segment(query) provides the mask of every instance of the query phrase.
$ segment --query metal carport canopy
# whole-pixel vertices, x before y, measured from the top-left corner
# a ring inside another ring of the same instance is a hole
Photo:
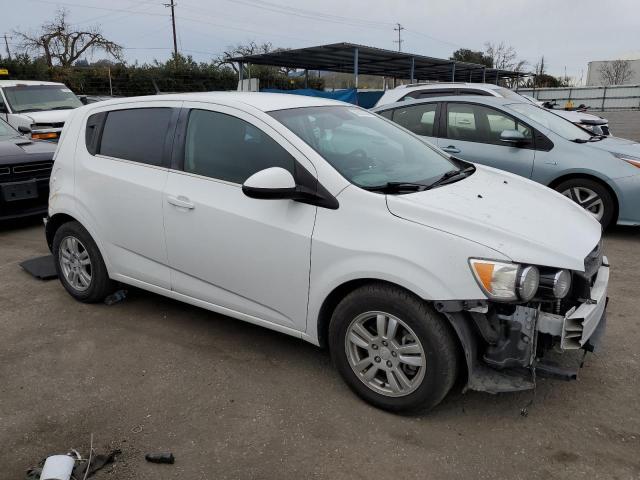
[[[442,59],[349,43],[332,44],[305,48],[275,51],[267,53],[231,58],[230,61],[246,64],[275,66],[299,69],[325,71],[382,76],[416,80],[474,82],[496,83],[502,79],[514,79],[531,75],[530,73],[488,68],[483,65]]]

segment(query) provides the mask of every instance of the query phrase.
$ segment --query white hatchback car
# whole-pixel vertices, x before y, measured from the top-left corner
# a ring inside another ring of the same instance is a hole
[[[62,284],[73,297],[84,302],[100,301],[122,282],[329,347],[339,372],[355,392],[376,406],[390,410],[427,409],[441,401],[461,374],[468,388],[492,393],[534,388],[534,371],[573,379],[579,363],[562,367],[544,361],[547,350],[592,350],[604,328],[609,268],[602,254],[600,224],[568,198],[530,181],[498,170],[453,159],[406,130],[366,110],[335,101],[290,95],[251,93],[209,93],[121,99],[81,107],[67,121],[55,159],[46,232]]]

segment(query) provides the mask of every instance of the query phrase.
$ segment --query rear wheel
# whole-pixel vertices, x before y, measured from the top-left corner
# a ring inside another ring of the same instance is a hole
[[[615,207],[615,203],[608,189],[596,181],[584,178],[575,178],[563,182],[556,186],[555,190],[561,193],[575,202],[586,210],[606,228],[614,219]]]
[[[84,227],[77,222],[68,222],[59,227],[54,236],[52,250],[59,279],[69,294],[79,301],[89,303],[101,301],[114,290],[115,284],[109,279],[106,267],[96,244]]]
[[[380,408],[393,411],[426,410],[438,404],[453,386],[457,372],[456,344],[446,320],[423,301],[398,287],[382,284],[373,284],[356,290],[342,300],[333,314],[330,326],[329,339],[332,357],[339,371],[352,390],[365,400]]]

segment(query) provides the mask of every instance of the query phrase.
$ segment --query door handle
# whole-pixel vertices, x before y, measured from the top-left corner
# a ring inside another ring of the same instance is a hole
[[[172,196],[167,196],[167,201],[168,203],[177,207],[186,209],[190,210],[195,208],[195,204],[191,203],[187,197],[181,196],[176,197]]]
[[[450,153],[460,153],[461,151],[461,150],[452,145],[450,145],[441,149],[444,151]]]

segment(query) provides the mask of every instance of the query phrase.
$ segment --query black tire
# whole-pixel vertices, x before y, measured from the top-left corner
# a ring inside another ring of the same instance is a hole
[[[579,205],[588,210],[589,202],[585,203],[580,201],[578,189],[586,189],[595,193],[602,202],[603,210],[603,214],[599,221],[605,229],[613,222],[615,214],[615,202],[611,194],[607,188],[597,181],[585,178],[575,178],[564,181],[556,186],[555,190],[562,194],[569,192],[571,199]]]
[[[96,244],[89,233],[80,223],[74,221],[63,224],[59,227],[55,233],[52,245],[52,251],[58,276],[62,284],[69,294],[77,300],[86,303],[93,303],[103,301],[105,297],[114,291],[116,285],[109,277],[104,261]],[[68,236],[78,240],[87,252],[90,260],[90,270],[91,278],[87,288],[81,291],[75,288],[67,279],[63,271],[60,252],[61,244]]]
[[[379,408],[396,412],[427,411],[442,401],[454,384],[458,371],[456,342],[447,320],[439,314],[426,302],[399,287],[380,283],[374,283],[359,288],[347,295],[338,305],[333,314],[329,329],[329,343],[332,359],[338,370],[351,389],[364,400]],[[413,331],[422,345],[426,359],[424,376],[416,389],[404,396],[390,397],[376,391],[361,380],[350,366],[345,338],[351,322],[363,313],[374,311],[384,312],[394,316],[406,323]]]

